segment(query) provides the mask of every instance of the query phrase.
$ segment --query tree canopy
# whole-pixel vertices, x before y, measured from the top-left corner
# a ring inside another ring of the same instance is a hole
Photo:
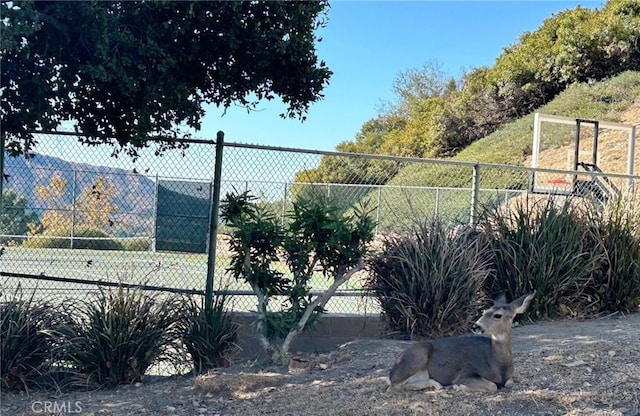
[[[332,73],[316,55],[315,46],[320,40],[314,32],[326,24],[327,1],[289,1],[285,2],[241,1],[141,1],[76,1],[25,1],[1,2],[3,20],[1,24],[2,92],[1,98],[2,134],[7,150],[15,154],[28,152],[34,145],[33,130],[53,130],[66,120],[73,122],[77,131],[85,135],[82,141],[92,145],[106,143],[122,147],[132,154],[152,136],[167,141],[184,135],[184,126],[198,130],[204,113],[203,105],[209,103],[226,108],[237,103],[251,110],[262,99],[270,100],[278,96],[288,107],[281,116],[304,119],[309,106],[323,97],[322,91]]]

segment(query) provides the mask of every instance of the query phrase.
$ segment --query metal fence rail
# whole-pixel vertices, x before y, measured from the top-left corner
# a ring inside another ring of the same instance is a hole
[[[225,273],[229,262],[229,250],[223,225],[211,240],[210,216],[217,156],[215,140],[190,141],[188,148],[168,150],[157,156],[153,143],[134,160],[127,157],[112,158],[113,149],[105,146],[90,147],[82,146],[72,134],[38,134],[38,153],[30,158],[5,156],[3,173],[6,179],[0,207],[0,239],[3,249],[0,259],[0,283],[8,294],[19,285],[47,298],[78,296],[95,289],[96,283],[146,285],[151,289],[202,294],[205,290],[208,268],[213,270],[213,289],[232,293],[232,306],[239,310],[254,310],[255,304],[247,285],[234,281]],[[548,183],[548,190],[575,194],[576,177],[583,185],[601,178],[626,193],[638,189],[638,177],[595,171],[574,172],[494,164],[329,152],[225,142],[222,154],[220,193],[248,190],[284,219],[294,198],[302,192],[311,192],[341,201],[346,209],[359,201],[367,201],[377,222],[376,232],[381,235],[399,231],[413,223],[437,217],[452,224],[474,222],[480,207],[503,205],[531,190],[531,178],[535,176],[537,185]],[[362,293],[362,276],[349,282],[328,305],[329,312],[376,312],[377,305]],[[323,161],[345,171],[344,183],[316,183],[311,174]],[[397,169],[380,170],[388,177],[378,177],[384,184],[367,182],[359,169],[364,159],[393,164]],[[319,276],[313,281],[319,291],[327,285]],[[215,259],[210,259],[209,241],[215,241]],[[399,168],[403,167],[403,175],[395,175]]]

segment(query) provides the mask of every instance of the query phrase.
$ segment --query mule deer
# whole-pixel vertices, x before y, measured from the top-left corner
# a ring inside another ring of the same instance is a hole
[[[428,388],[439,389],[445,386],[474,390],[491,391],[510,386],[513,382],[513,358],[511,348],[511,327],[514,317],[525,312],[534,297],[535,292],[508,303],[503,294],[494,299],[492,307],[484,311],[483,315],[474,323],[474,332],[484,335],[464,335],[425,341],[416,344],[404,351],[396,360],[390,372],[387,382],[391,391],[396,389],[419,390]]]

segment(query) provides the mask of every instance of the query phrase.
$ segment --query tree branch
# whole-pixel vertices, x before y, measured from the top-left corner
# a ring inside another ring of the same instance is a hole
[[[361,257],[358,262],[358,264],[341,276],[334,279],[334,281],[330,287],[320,295],[317,296],[306,308],[297,326],[290,330],[282,344],[281,351],[288,351],[290,344],[298,333],[302,330],[310,318],[312,314],[317,307],[323,308],[339,287],[351,278],[353,274],[364,269],[364,263]]]

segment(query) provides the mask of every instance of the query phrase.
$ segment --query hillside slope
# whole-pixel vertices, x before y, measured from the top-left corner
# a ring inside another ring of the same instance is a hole
[[[634,124],[640,122],[638,106],[640,106],[640,71],[627,71],[611,79],[595,83],[574,84],[549,103],[536,110],[541,113]],[[526,166],[530,158],[532,143],[533,113],[507,124],[495,132],[473,143],[455,156],[453,160],[494,163]],[[420,164],[411,164],[401,170],[388,184],[394,185],[415,186],[468,186],[470,179],[468,169]],[[490,183],[483,183],[483,186],[491,188],[520,188],[523,184],[517,183],[523,179],[496,175]],[[566,169],[566,148],[560,147],[554,151],[562,155],[558,160],[564,160],[563,164],[554,167]],[[566,137],[565,142],[559,145],[568,145],[571,141],[571,137]]]

